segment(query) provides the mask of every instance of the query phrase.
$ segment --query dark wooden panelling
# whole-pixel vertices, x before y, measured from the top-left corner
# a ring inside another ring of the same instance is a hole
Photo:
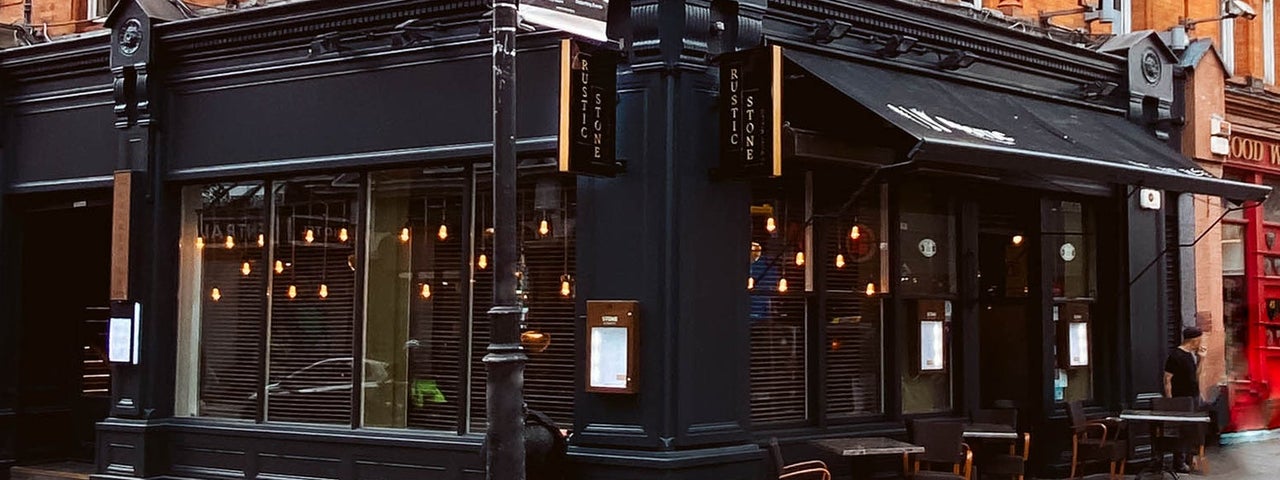
[[[443,59],[394,57],[308,63],[306,67],[262,68],[251,74],[209,75],[172,86],[169,93],[170,132],[164,145],[176,170],[277,160],[310,159],[429,146],[458,145],[489,141],[491,135],[489,74],[490,60],[485,50]],[[520,137],[553,136],[557,123],[557,52],[552,48],[522,50],[518,69]]]
[[[16,184],[74,178],[109,176],[115,168],[116,135],[112,127],[113,116],[109,96],[93,96],[71,105],[52,103],[31,109],[23,108],[7,119],[11,156],[6,160],[10,162],[12,175],[7,179],[9,184]]]

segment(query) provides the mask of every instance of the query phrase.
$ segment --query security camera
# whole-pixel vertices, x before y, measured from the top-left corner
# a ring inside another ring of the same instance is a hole
[[[1248,20],[1252,20],[1257,16],[1256,12],[1249,4],[1242,0],[1226,0],[1225,5],[1225,13],[1228,18],[1242,17]]]

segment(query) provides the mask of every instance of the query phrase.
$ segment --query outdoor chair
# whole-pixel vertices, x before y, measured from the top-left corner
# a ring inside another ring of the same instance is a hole
[[[907,473],[907,478],[914,480],[969,480],[972,472],[973,453],[968,445],[963,442],[964,428],[962,423],[954,422],[924,421],[918,420],[913,423],[913,443],[923,447],[926,451],[915,456],[912,466]],[[950,471],[930,470],[949,465]]]
[[[1153,446],[1157,452],[1174,452],[1183,453],[1195,457],[1194,467],[1204,473],[1209,472],[1208,461],[1204,451],[1207,425],[1203,424],[1188,425],[1184,424],[1163,423],[1156,426],[1156,432],[1152,439]],[[1196,400],[1191,397],[1177,397],[1175,398],[1155,398],[1151,400],[1151,410],[1173,412],[1196,412]]]
[[[1088,420],[1084,413],[1082,404],[1077,400],[1067,403],[1067,412],[1072,438],[1072,453],[1069,479],[1075,479],[1078,465],[1081,459],[1109,462],[1109,479],[1123,478],[1128,450],[1127,441],[1120,438],[1123,426],[1118,419]]]
[[[780,447],[776,437],[769,440],[769,450],[775,467],[776,479],[781,480],[830,480],[831,476],[826,464],[819,460],[804,461],[792,464],[786,464],[783,459]]]
[[[1031,445],[1031,437],[1029,433],[1023,432],[1018,440],[1009,441],[1007,453],[979,449],[976,464],[976,469],[980,477],[984,475],[1006,476],[1020,480],[1024,479],[1026,465]],[[980,409],[972,411],[971,418],[974,423],[996,424],[1007,425],[1017,431],[1018,410],[1010,408],[1001,408],[997,409]],[[987,441],[988,446],[993,447],[1001,441]],[[1021,454],[1018,453],[1018,443],[1022,445]]]

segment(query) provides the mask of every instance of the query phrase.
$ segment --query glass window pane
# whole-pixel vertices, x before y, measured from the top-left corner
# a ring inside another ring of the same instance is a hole
[[[1263,201],[1263,217],[1264,221],[1272,223],[1280,223],[1280,195],[1272,195]],[[1272,178],[1267,178],[1264,183],[1275,191],[1280,189],[1280,179]]]
[[[1245,277],[1241,275],[1223,275],[1223,302],[1225,341],[1226,370],[1229,377],[1233,379],[1243,379],[1248,378],[1249,371],[1248,358],[1248,343],[1249,335]]]
[[[464,370],[461,366],[465,319],[463,283],[467,250],[461,239],[468,225],[463,213],[465,179],[461,169],[439,169],[427,172],[417,169],[374,173],[371,177],[365,348],[366,370],[374,365],[374,377],[364,379],[364,426],[407,427],[453,431],[457,427]]]
[[[1243,239],[1245,231],[1245,225],[1222,224],[1222,240],[1221,244],[1222,252],[1222,261],[1223,275],[1244,275],[1244,248]]]
[[[295,179],[274,184],[275,205],[273,282],[271,306],[267,419],[271,421],[347,424],[351,422],[352,387],[355,370],[353,354],[354,330],[356,203],[358,183],[354,177],[315,176]],[[347,233],[345,241],[339,236],[344,228]]]
[[[185,188],[182,251],[183,312],[189,316],[183,338],[194,338],[192,342],[183,344],[194,350],[183,358],[198,358],[198,401],[194,409],[187,405],[188,413],[204,416],[243,419],[256,419],[266,299],[265,290],[263,247],[258,239],[264,234],[265,202],[264,185],[258,182],[215,184]]]
[[[564,429],[573,426],[574,385],[578,374],[578,353],[575,349],[576,275],[576,191],[574,178],[560,176],[549,171],[522,166],[517,187],[517,230],[520,249],[518,295],[528,310],[522,337],[529,359],[525,368],[524,399],[530,408],[544,413]],[[470,426],[472,430],[485,430],[486,385],[487,375],[482,360],[489,342],[489,324],[487,314],[492,305],[493,253],[492,177],[483,165],[477,180],[475,265],[474,316],[472,332]],[[481,254],[488,266],[480,269]]]
[[[748,277],[750,329],[750,401],[752,421],[758,424],[807,419],[806,398],[806,301],[804,289],[804,267],[795,264],[796,252],[803,251],[805,234],[804,184],[796,178],[789,177],[757,186],[753,193],[751,211],[751,254]]]
[[[952,294],[956,292],[954,255],[955,243],[955,228],[949,199],[924,186],[908,185],[903,187],[900,197],[899,243],[901,264],[898,272],[901,292],[908,294]]]
[[[1054,251],[1052,295],[1057,298],[1092,298],[1096,296],[1095,279],[1096,268],[1094,254],[1095,245],[1094,220],[1091,209],[1079,202],[1063,201],[1056,201],[1051,203],[1046,215],[1047,232],[1043,236],[1044,246]]]
[[[902,409],[904,414],[950,411],[952,407],[952,371],[956,368],[952,345],[953,305],[950,300],[942,301],[908,301],[909,307],[900,316],[899,328],[905,337],[904,346],[913,347],[911,342],[919,342],[921,347],[897,349],[902,372]],[[919,320],[917,311],[924,303],[940,303],[944,312],[942,318],[925,321]],[[945,363],[940,370],[935,371],[922,368],[922,350],[925,357],[936,358],[940,356]],[[942,338],[922,338],[922,334],[927,331],[936,332],[940,325]],[[945,349],[939,353],[938,348]]]

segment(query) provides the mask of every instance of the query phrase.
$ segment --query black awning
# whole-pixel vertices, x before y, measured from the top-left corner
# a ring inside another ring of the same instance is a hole
[[[797,51],[785,51],[786,59],[828,84],[919,141],[908,155],[912,160],[977,166],[1020,172],[1037,173],[1221,196],[1237,200],[1262,200],[1270,191],[1269,187],[1221,179],[1205,171],[1142,128],[1115,114],[1064,104]]]

